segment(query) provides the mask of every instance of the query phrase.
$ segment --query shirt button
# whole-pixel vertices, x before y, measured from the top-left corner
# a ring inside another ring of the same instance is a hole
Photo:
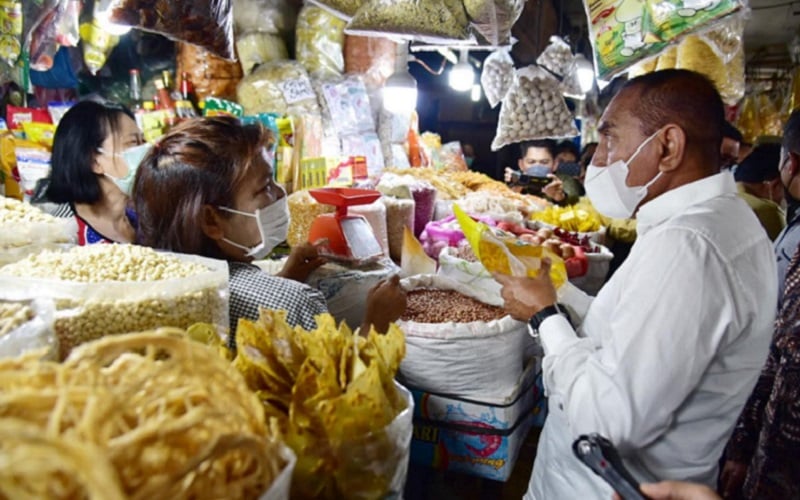
[[[560,403],[558,405],[559,410],[563,411],[563,405],[564,404]]]

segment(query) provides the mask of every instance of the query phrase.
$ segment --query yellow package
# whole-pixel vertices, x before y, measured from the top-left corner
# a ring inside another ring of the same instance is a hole
[[[559,287],[567,281],[567,273],[563,260],[556,254],[542,246],[535,246],[519,240],[511,234],[507,237],[496,236],[488,225],[474,220],[456,205],[453,206],[454,213],[475,255],[489,272],[498,272],[506,275],[536,277],[541,267],[542,258],[549,258],[552,263],[551,267],[550,276],[555,286]]]
[[[16,167],[16,144],[19,140],[10,132],[3,132],[0,136],[0,179],[4,179],[5,187],[5,196],[11,198],[22,200],[23,196],[22,191],[18,183],[13,176],[13,171]]]
[[[26,137],[30,141],[47,147],[52,149],[54,135],[56,130],[56,125],[46,123],[30,122],[23,122],[22,127]]]

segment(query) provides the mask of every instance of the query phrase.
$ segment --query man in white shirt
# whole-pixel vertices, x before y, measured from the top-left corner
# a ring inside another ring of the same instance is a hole
[[[628,258],[594,299],[565,284],[557,293],[549,277],[547,263],[536,279],[499,276],[506,310],[516,318],[530,322],[532,334],[539,335],[545,352],[543,373],[550,411],[542,432],[526,500],[610,498],[612,489],[573,456],[571,444],[579,435],[597,432],[617,446],[629,471],[641,482],[671,479],[695,481],[714,487],[717,475],[717,460],[766,358],[777,301],[776,267],[771,245],[749,206],[739,198],[731,173],[719,171],[723,104],[713,85],[702,75],[684,70],[667,70],[632,79],[611,102],[600,121],[600,143],[585,177],[587,194],[600,212],[614,218],[637,216],[638,238]],[[574,326],[556,300],[569,308]]]

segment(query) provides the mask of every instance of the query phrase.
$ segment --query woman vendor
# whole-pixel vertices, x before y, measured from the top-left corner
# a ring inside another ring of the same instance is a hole
[[[279,276],[271,276],[250,262],[268,255],[276,245],[285,240],[288,228],[288,210],[285,190],[273,182],[272,168],[267,156],[268,132],[258,125],[243,125],[236,119],[228,116],[190,120],[180,125],[161,139],[143,159],[136,177],[134,188],[135,209],[139,217],[138,243],[156,248],[227,260],[229,264],[230,318],[232,331],[240,318],[256,319],[260,307],[287,310],[289,323],[309,330],[316,327],[314,316],[328,310],[321,292],[301,283],[312,271],[324,263],[313,245],[295,247]],[[378,284],[370,291],[362,331],[366,333],[371,325],[381,333],[405,311],[406,298],[396,278]]]
[[[148,149],[130,111],[120,106],[87,101],[75,105],[63,116],[55,133],[51,160],[52,168],[45,195],[48,201],[60,204],[53,214],[60,217],[75,217],[78,227],[78,241],[80,245],[111,242],[130,243],[135,239],[136,218],[129,204],[130,189],[139,160]]]

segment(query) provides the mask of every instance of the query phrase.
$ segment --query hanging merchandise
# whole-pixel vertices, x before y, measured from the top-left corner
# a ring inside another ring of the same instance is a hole
[[[627,73],[628,79],[632,79],[639,76],[650,73],[656,70],[657,65],[660,57],[653,57],[636,63],[630,67]]]
[[[450,0],[366,0],[347,25],[346,33],[351,35],[391,37],[421,41],[429,43],[443,43],[462,42],[469,39],[468,22],[461,2]]]
[[[249,75],[257,66],[268,62],[289,59],[288,50],[286,44],[282,38],[275,34],[253,31],[236,36],[236,47],[238,56],[244,75]]]
[[[481,84],[487,100],[492,108],[496,107],[503,99],[507,93],[513,82],[514,76],[514,63],[512,59],[508,48],[502,48],[493,52],[488,56],[484,62],[481,77]]]
[[[529,66],[516,71],[514,83],[503,101],[496,134],[490,149],[495,151],[509,144],[545,138],[564,138],[577,136],[579,132],[575,126],[572,117],[559,88],[559,82],[539,67]]]
[[[744,96],[745,86],[744,63],[744,53],[742,44],[739,45],[728,64],[719,55],[700,35],[687,35],[678,46],[675,67],[679,69],[685,69],[695,71],[705,75],[714,83],[725,103],[729,105],[734,105]]]
[[[464,0],[464,6],[474,28],[491,45],[500,45],[509,43],[511,36],[511,29],[521,15],[525,2],[521,0]]]
[[[344,73],[344,34],[345,22],[316,6],[306,5],[299,12],[296,30],[296,59],[311,75],[328,76],[337,76]]]
[[[783,121],[787,121],[793,110],[800,108],[800,65],[794,69],[791,81],[791,85],[785,98],[782,107],[781,113]]]
[[[587,14],[598,77],[604,80],[609,80],[635,63],[659,53],[669,44],[694,31],[711,27],[712,23],[747,6],[745,0],[650,0],[646,2],[639,0],[602,0],[591,2],[584,0],[584,4]]]
[[[92,74],[96,74],[105,64],[109,55],[113,49],[119,42],[119,37],[112,34],[103,28],[97,19],[93,18],[91,23],[83,23],[80,27],[80,35],[83,42],[82,47],[84,60],[87,67]]]
[[[549,44],[541,54],[537,58],[536,63],[559,77],[565,76],[573,59],[573,54],[568,44],[561,38],[557,36],[551,36]]]
[[[761,136],[775,136],[779,137],[783,135],[783,126],[780,113],[779,108],[775,106],[770,96],[766,93],[762,93],[759,97],[757,102],[761,127]]]
[[[309,0],[310,3],[319,7],[325,10],[331,14],[345,21],[349,21],[356,13],[363,2],[359,0]]]
[[[660,71],[666,69],[672,69],[676,68],[677,62],[677,53],[678,49],[676,45],[671,45],[659,55],[655,68],[655,71]]]
[[[196,99],[202,100],[208,97],[215,97],[223,99],[235,99],[237,86],[244,75],[239,62],[233,62],[216,56],[201,47],[187,43],[179,43],[177,49],[177,74],[186,73],[193,86]]]
[[[320,111],[316,96],[307,73],[301,65],[294,61],[274,61],[260,66],[252,73],[243,79],[237,89],[237,100],[244,108],[246,114],[255,114],[263,112],[270,112],[294,115],[313,114],[318,115]]]
[[[288,33],[295,27],[297,10],[287,0],[232,0],[233,16],[235,27],[237,33],[256,32],[275,34]]]
[[[13,67],[21,53],[22,45],[23,23],[22,11],[23,9],[21,0],[0,0],[0,59]]]
[[[147,31],[163,35],[172,40],[192,43],[204,48],[217,56],[233,61],[235,57],[233,31],[233,17],[231,0],[212,0],[201,2],[194,0],[95,0],[99,2],[95,12],[101,13],[104,21],[125,26],[132,26]]]
[[[396,58],[397,44],[390,39],[384,38],[353,36],[346,35],[344,49],[345,73],[350,74],[358,74],[362,76],[364,82],[368,89],[375,89],[382,88],[385,82],[394,72]]]
[[[742,134],[746,143],[754,144],[756,138],[761,135],[761,124],[757,102],[757,96],[750,94],[745,97],[742,103],[737,122],[737,127]]]
[[[585,97],[585,93],[581,86],[578,72],[580,68],[578,61],[585,60],[582,56],[574,55],[567,69],[561,82],[560,86],[563,96],[575,99],[582,99]]]

